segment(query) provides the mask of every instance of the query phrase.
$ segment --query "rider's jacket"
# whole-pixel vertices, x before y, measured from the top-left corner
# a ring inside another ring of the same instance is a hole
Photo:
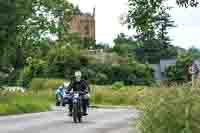
[[[62,86],[60,86],[56,91],[56,95],[64,96],[65,90],[66,89]]]
[[[79,81],[75,81],[71,82],[68,88],[68,91],[71,91],[73,88],[73,91],[79,91],[86,92],[90,92],[90,90],[89,86],[85,80],[80,80],[82,81],[77,82]]]

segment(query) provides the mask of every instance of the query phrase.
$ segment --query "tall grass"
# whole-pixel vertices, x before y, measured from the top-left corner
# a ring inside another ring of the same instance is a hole
[[[198,90],[193,91],[190,87],[181,87],[175,86],[177,87],[166,88],[156,89],[152,91],[149,91],[148,95],[145,96],[145,100],[143,102],[143,114],[138,123],[137,126],[141,133],[199,133],[200,131],[200,91]]]
[[[52,94],[52,92],[40,92],[42,93],[29,92],[25,94],[20,93],[16,92],[17,93],[12,93],[4,91],[2,92],[0,92],[0,115],[18,114],[24,113],[41,112],[48,111],[50,108],[50,104],[53,102],[54,98]]]
[[[36,78],[32,80],[30,84],[30,89],[36,91],[42,91],[52,89],[56,89],[66,81],[62,79],[48,79],[40,78]]]
[[[145,87],[122,87],[119,89],[114,88],[111,86],[106,86],[106,88],[104,88],[96,86],[93,91],[92,95],[92,99],[91,99],[93,104],[97,104],[112,105],[130,105],[135,106],[140,104],[140,100],[143,96],[145,92]]]
[[[119,89],[116,89],[116,85],[112,86],[100,87],[94,87],[93,93],[92,100],[94,104],[118,105],[133,105],[139,108],[143,112],[137,123],[137,127],[140,133],[200,133],[200,90],[194,90],[191,88],[191,84],[186,84],[182,86],[178,85],[175,85],[171,87],[164,86],[148,87],[134,87],[136,86],[122,87],[120,85]]]

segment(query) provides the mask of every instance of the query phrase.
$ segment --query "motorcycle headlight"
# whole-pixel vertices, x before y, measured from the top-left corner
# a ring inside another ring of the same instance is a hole
[[[79,94],[77,92],[75,95],[74,93],[74,98],[78,98],[79,96]]]
[[[77,103],[78,101],[79,100],[75,99],[74,98],[73,103]]]

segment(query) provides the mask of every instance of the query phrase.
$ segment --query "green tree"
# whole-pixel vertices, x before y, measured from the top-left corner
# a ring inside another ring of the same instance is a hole
[[[49,34],[54,35],[59,37],[59,41],[63,40],[65,33],[67,33],[69,28],[68,22],[71,20],[73,5],[66,0],[14,0],[16,1],[10,0],[6,1],[0,0],[1,7],[0,8],[0,14],[1,18],[0,27],[0,70],[7,68],[9,69],[13,67],[16,69],[20,69],[26,65],[25,61],[28,57],[32,57],[38,59],[45,56],[52,43],[49,39]]]
[[[162,8],[166,6],[165,5],[166,0],[130,0],[128,1],[129,5],[128,17],[127,21],[129,25],[129,28],[136,28],[137,32],[142,32],[147,34],[149,32],[155,32],[156,27],[155,22],[158,21],[154,18],[161,12],[162,12]],[[187,6],[195,7],[199,4],[198,0],[176,0],[177,4],[182,7],[189,7]]]
[[[52,47],[49,51],[46,58],[47,58],[48,64],[48,70],[49,76],[54,77],[60,77],[65,78],[63,77],[69,78],[68,76],[72,75],[74,71],[83,68],[81,67],[86,67],[89,63],[89,62],[88,58],[84,56],[83,51],[80,51],[80,50],[69,46],[65,47],[57,45],[57,46]]]
[[[49,20],[47,15],[51,12],[50,16],[51,15],[55,15],[52,17],[56,17],[56,10],[60,7],[55,5],[55,1],[46,0],[40,1],[42,0],[18,0],[14,1],[8,0],[7,2],[3,1],[1,5],[3,5],[2,8],[1,16],[6,16],[6,18],[1,20],[5,20],[5,24],[0,25],[8,28],[4,31],[7,33],[6,37],[1,36],[0,38],[5,40],[2,44],[3,49],[1,61],[1,66],[4,67],[10,66],[16,68],[14,69],[21,69],[25,64],[25,62],[26,58],[30,56],[35,57],[41,55],[42,48],[46,49],[44,46],[39,44],[44,44],[44,40],[43,39],[45,34],[50,30],[53,26],[56,27],[55,23]],[[54,2],[53,6],[51,6],[52,2]],[[4,9],[4,6],[8,8]],[[3,32],[3,30],[0,31]],[[17,70],[16,71],[17,74]]]
[[[83,15],[83,13],[80,9],[79,6],[75,6],[73,10],[73,15]]]
[[[128,36],[123,33],[119,33],[121,34],[118,34],[117,38],[114,39],[114,43],[117,44],[130,44],[134,43],[134,39],[133,38]]]
[[[163,46],[167,48],[169,45],[170,43],[171,45],[171,40],[169,36],[168,35],[168,29],[175,27],[174,22],[171,18],[171,15],[167,12],[168,8],[162,7],[160,12],[157,16],[157,23],[156,21],[158,28],[158,33],[157,37],[159,41],[160,40]]]
[[[17,56],[15,56],[16,50],[15,52],[16,46],[16,40],[15,42],[16,34],[16,26],[19,21],[19,19],[16,19],[16,2],[11,0],[5,1],[1,0],[0,3],[1,4],[0,11],[1,20],[0,25],[0,44],[1,42],[0,51],[0,68],[7,66],[11,64],[14,64],[15,62],[14,58]]]
[[[97,43],[94,47],[96,49],[109,49],[109,44],[100,42],[101,43]]]
[[[129,0],[129,13],[128,20],[129,28],[135,28],[137,32],[137,36],[136,37],[139,42],[140,42],[141,46],[136,52],[137,59],[143,62],[155,63],[159,62],[161,58],[171,58],[176,56],[177,54],[177,49],[173,46],[171,44],[171,40],[168,35],[168,29],[174,27],[174,21],[171,20],[171,16],[169,15],[168,10],[170,10],[170,8],[164,5],[164,1],[163,0],[151,1],[139,0],[137,1]]]
[[[123,33],[121,33],[117,36],[118,37],[114,39],[115,46],[113,47],[113,51],[119,54],[119,55],[126,56],[130,56],[128,55],[132,56],[134,55],[134,51],[135,49],[140,47],[139,43],[135,40],[134,39],[134,38],[128,36]]]
[[[191,66],[192,62],[192,57],[190,53],[184,53],[177,56],[177,61],[175,65],[173,65],[168,68],[167,69],[167,77],[170,79],[168,80],[179,81],[187,81],[188,79],[188,69],[190,64]]]
[[[80,47],[83,49],[87,48],[86,49],[93,47],[95,47],[96,43],[96,41],[90,38],[85,38],[81,40],[81,42]]]

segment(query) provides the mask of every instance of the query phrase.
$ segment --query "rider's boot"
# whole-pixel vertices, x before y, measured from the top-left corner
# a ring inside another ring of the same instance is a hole
[[[69,114],[67,115],[72,116],[72,112],[73,106],[72,104],[69,104]]]
[[[87,116],[88,115],[87,110],[87,104],[83,104],[83,116]]]

